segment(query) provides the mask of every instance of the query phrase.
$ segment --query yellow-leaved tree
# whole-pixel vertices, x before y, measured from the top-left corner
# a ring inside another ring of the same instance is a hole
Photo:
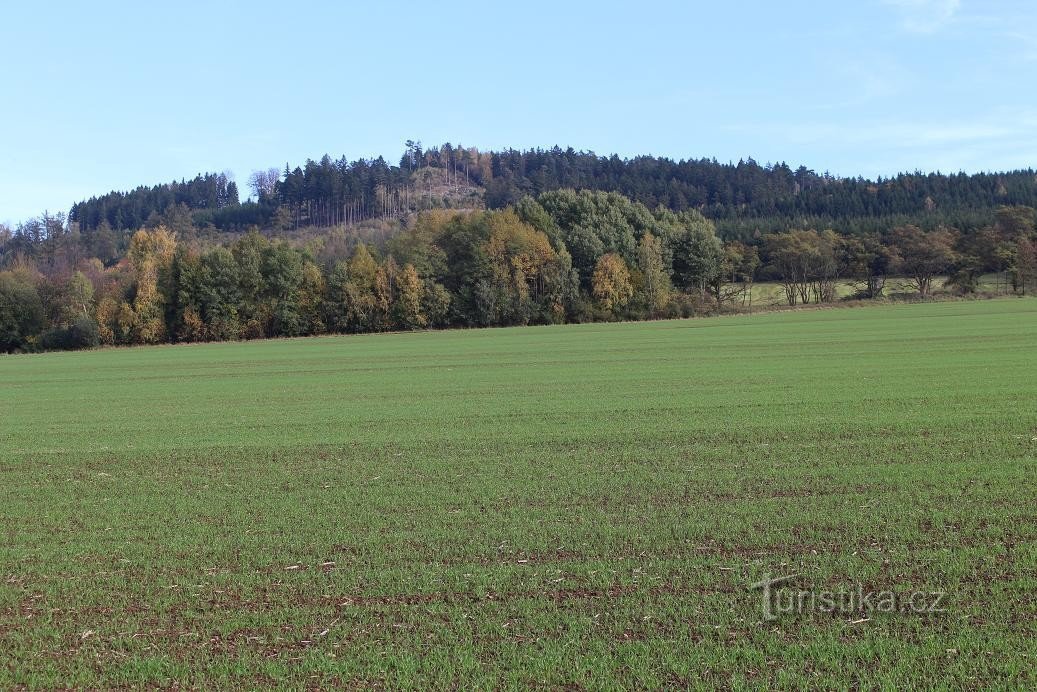
[[[627,305],[634,293],[629,270],[625,262],[621,256],[615,253],[609,253],[600,257],[597,262],[593,273],[592,282],[593,295],[603,309],[613,312]]]
[[[492,265],[493,280],[499,294],[507,297],[504,319],[510,322],[527,323],[539,309],[547,288],[546,269],[558,259],[547,235],[520,220],[513,210],[487,214],[489,234],[484,250]]]
[[[637,258],[637,267],[639,274],[638,301],[648,317],[655,317],[662,313],[670,299],[672,292],[672,285],[663,259],[662,244],[652,233],[646,232],[639,243],[636,254]]]
[[[134,319],[133,340],[139,343],[157,343],[165,339],[166,331],[164,316],[164,307],[167,296],[161,291],[160,280],[166,275],[176,248],[176,237],[162,225],[152,230],[140,230],[132,237],[127,254],[127,258],[133,271],[136,289],[133,304]]]
[[[422,310],[424,291],[423,283],[414,266],[407,263],[397,275],[395,301],[393,307],[394,326],[401,329],[413,329],[424,328],[427,324],[427,320]]]
[[[326,332],[326,326],[321,312],[326,290],[326,281],[320,269],[313,262],[306,261],[303,265],[302,278],[299,288],[299,310],[303,323],[304,332],[310,334],[320,334]]]

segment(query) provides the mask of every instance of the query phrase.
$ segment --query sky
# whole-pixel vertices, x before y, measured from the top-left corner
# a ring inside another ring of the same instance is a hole
[[[526,2],[306,2],[55,2],[3,2],[0,17],[0,222],[14,223],[47,210],[57,212],[93,195],[218,171],[232,172],[245,198],[250,171],[303,164],[307,158],[383,156],[396,163],[408,138],[430,145],[448,141],[486,149],[567,146],[598,153],[790,163],[840,175],[872,177],[906,171],[970,172],[1037,167],[1037,3],[1030,0],[664,1]]]

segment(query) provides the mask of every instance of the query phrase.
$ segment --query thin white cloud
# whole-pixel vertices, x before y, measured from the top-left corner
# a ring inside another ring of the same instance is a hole
[[[1023,60],[1030,62],[1037,61],[1037,35],[1027,33],[1020,31],[1007,31],[1004,36],[1016,42],[1016,45],[1020,48],[1019,57]]]
[[[934,34],[953,22],[961,6],[961,0],[882,0],[883,4],[894,8],[899,15],[901,28],[908,32],[922,34]]]
[[[979,145],[1003,142],[1033,143],[1034,138],[1034,124],[1037,120],[1037,113],[1024,111],[1012,112],[999,110],[984,117],[967,120],[950,120],[919,122],[880,121],[867,126],[824,123],[818,123],[793,130],[792,137],[800,136],[804,141],[821,137],[831,141],[870,146],[888,146],[900,149],[923,148],[934,146]]]
[[[886,175],[901,171],[923,170],[960,171],[1006,170],[1032,167],[1037,160],[1037,108],[1017,109],[997,108],[970,118],[953,117],[912,120],[881,119],[865,124],[859,122],[847,123],[836,120],[816,120],[785,124],[738,123],[727,127],[728,131],[749,133],[762,138],[780,152],[798,152],[793,159],[819,164],[829,155],[854,161],[848,169],[834,171],[843,175]],[[788,158],[790,154],[782,153],[781,157]]]
[[[842,63],[836,63],[830,68],[834,76],[829,87],[822,91],[818,89],[812,105],[819,111],[834,111],[858,108],[894,97],[909,87],[910,75],[898,62],[880,54],[861,54]]]

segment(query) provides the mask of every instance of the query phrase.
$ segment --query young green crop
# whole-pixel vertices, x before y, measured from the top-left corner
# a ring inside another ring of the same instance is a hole
[[[487,687],[527,685],[601,687],[723,686],[1032,686],[1037,684],[1037,407],[1037,300],[1004,300],[807,311],[712,319],[377,335],[46,354],[0,358],[0,558],[0,687],[288,686]],[[802,589],[944,592],[944,613],[797,613],[766,621],[755,581],[794,573]]]

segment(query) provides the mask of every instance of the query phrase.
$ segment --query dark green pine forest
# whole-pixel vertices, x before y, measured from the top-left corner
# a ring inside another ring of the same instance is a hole
[[[527,196],[564,188],[617,192],[652,209],[662,206],[676,212],[694,209],[714,222],[722,238],[748,239],[755,234],[799,228],[835,228],[849,234],[879,231],[909,223],[929,229],[944,224],[963,230],[982,227],[995,207],[1009,205],[1037,206],[1037,173],[1033,170],[978,174],[906,173],[887,179],[842,178],[783,163],[762,165],[751,159],[734,164],[705,159],[675,161],[665,157],[641,156],[629,159],[567,149],[488,152],[448,144],[425,149],[411,141],[395,166],[383,158],[355,160],[323,158],[300,167],[258,173],[250,183],[255,201],[240,203],[237,185],[222,175],[208,174],[186,181],[111,193],[74,204],[67,218],[85,232],[107,225],[114,230],[137,229],[172,205],[185,204],[197,223],[232,232],[250,228],[326,227],[436,206],[443,202],[435,187],[442,184],[469,190],[488,208],[503,208]]]

